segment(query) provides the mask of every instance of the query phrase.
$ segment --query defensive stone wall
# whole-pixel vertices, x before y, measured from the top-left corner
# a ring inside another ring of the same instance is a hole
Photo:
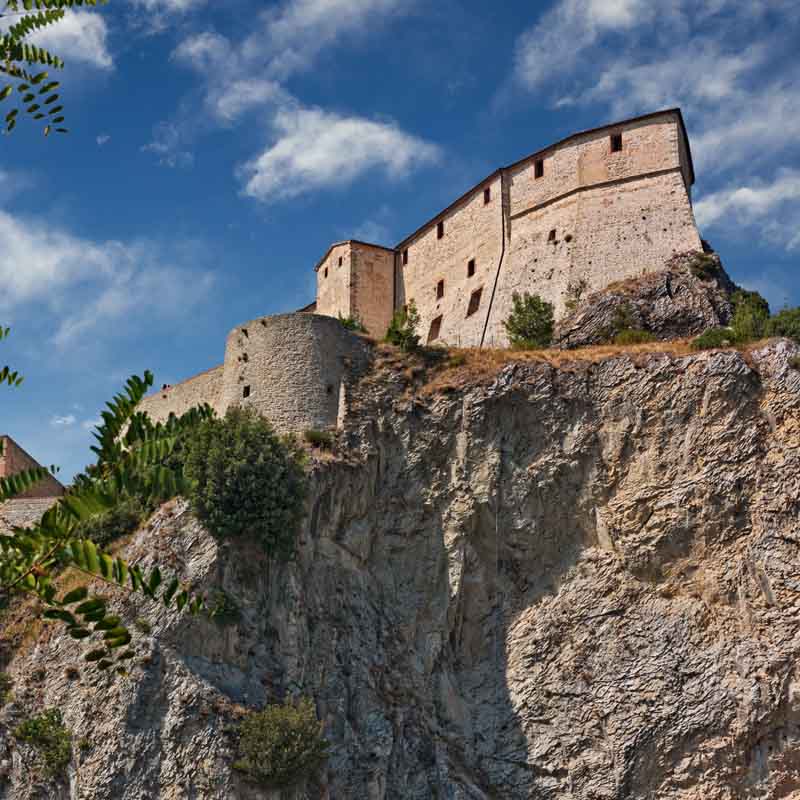
[[[312,428],[323,429],[336,426],[346,401],[346,387],[350,378],[366,366],[368,359],[368,346],[362,339],[344,328],[336,319],[315,314],[284,314],[257,319],[233,329],[227,338],[225,356],[221,404],[224,410],[234,405],[254,408],[271,422],[279,432],[301,431]]]
[[[179,415],[200,404],[209,403],[221,417],[232,406],[252,407],[269,420],[280,433],[301,432],[310,428],[326,429],[336,426],[346,407],[347,384],[369,363],[368,346],[364,340],[344,328],[336,318],[308,313],[295,313],[260,318],[236,327],[227,337],[224,364],[180,383],[161,390],[144,399],[141,406],[155,421],[165,421],[171,413]]]
[[[218,414],[224,413],[221,403],[222,377],[224,365],[219,365],[182,382],[162,389],[150,395],[142,401],[140,409],[147,412],[152,420],[158,422],[165,422],[171,413],[180,416],[193,407],[206,403],[212,406]]]

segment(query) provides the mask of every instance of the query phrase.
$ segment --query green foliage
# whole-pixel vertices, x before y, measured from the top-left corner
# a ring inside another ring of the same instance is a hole
[[[237,602],[228,593],[219,588],[215,593],[213,599],[213,603],[211,607],[211,615],[215,622],[222,626],[230,626],[235,625],[239,622],[241,615],[241,610]]]
[[[303,513],[305,493],[305,475],[292,446],[277,436],[268,422],[249,409],[232,408],[224,419],[209,419],[201,424],[187,445],[185,472],[190,484],[188,496],[194,512],[215,536],[225,539],[249,534],[257,538],[266,553],[288,559],[293,553],[297,530]]]
[[[628,328],[620,331],[613,337],[613,344],[624,346],[645,343],[655,341],[656,337],[648,331],[640,329]]]
[[[582,278],[578,281],[569,283],[566,290],[567,298],[565,301],[565,308],[568,313],[575,311],[581,300],[584,292],[588,288],[588,284],[586,280]]]
[[[800,356],[793,356],[788,359],[788,363],[789,367],[797,371],[800,371]]]
[[[65,133],[63,107],[59,102],[59,95],[55,90],[60,86],[60,82],[48,80],[48,71],[35,72],[36,67],[45,66],[54,69],[64,68],[63,60],[47,50],[26,41],[30,35],[48,28],[63,19],[66,9],[84,6],[95,6],[105,4],[108,0],[6,0],[4,16],[12,16],[15,20],[0,37],[0,73],[6,74],[8,81],[0,90],[0,102],[4,102],[16,92],[18,105],[12,108],[4,115],[5,131],[9,134],[16,126],[20,108],[35,120],[41,120],[45,122],[44,132],[46,136],[53,130],[59,133]]]
[[[513,307],[509,316],[503,323],[507,333],[512,347],[516,349],[532,349],[548,347],[552,340],[554,323],[553,316],[553,305],[537,295],[526,293],[522,296],[515,292],[512,296]]]
[[[139,497],[124,497],[113,507],[106,511],[88,518],[77,526],[75,532],[77,537],[89,540],[99,547],[104,548],[118,538],[134,532],[144,521],[152,510],[152,506],[146,506]]]
[[[766,332],[767,336],[786,337],[800,343],[800,308],[784,308],[775,315],[771,317],[766,327]]]
[[[758,339],[765,336],[770,313],[769,306],[766,300],[757,292],[738,290],[730,297],[734,312],[730,325],[737,343],[744,343]]]
[[[154,379],[149,372],[142,379],[135,375],[127,382],[125,391],[116,395],[101,414],[102,422],[95,433],[97,462],[75,481],[73,487],[30,528],[14,528],[10,534],[0,537],[0,598],[25,591],[39,598],[42,618],[62,623],[72,638],[96,645],[84,657],[101,671],[113,667],[124,674],[127,661],[133,657],[132,638],[119,616],[110,613],[105,599],[90,592],[88,585],[80,585],[59,598],[53,576],[68,567],[86,575],[142,595],[160,603],[198,613],[206,608],[203,598],[191,595],[175,578],[165,579],[157,565],[147,575],[139,565],[129,565],[124,559],[107,554],[83,534],[82,529],[89,521],[112,511],[132,497],[148,504],[184,492],[186,485],[181,467],[172,464],[175,445],[188,431],[213,415],[209,407],[191,410],[179,418],[172,415],[166,423],[155,424],[136,408]],[[18,489],[10,478],[0,488],[5,495]]]
[[[264,711],[250,714],[243,722],[240,729],[239,749],[241,758],[234,765],[263,786],[276,788],[290,786],[311,775],[317,770],[327,757],[327,742],[323,736],[322,725],[317,719],[313,703],[307,699],[302,699],[295,703],[268,706]]]
[[[693,275],[703,281],[709,281],[717,277],[719,273],[718,265],[715,259],[710,254],[704,253],[697,253],[692,261],[688,266]]]
[[[304,440],[315,447],[325,450],[332,450],[334,441],[333,435],[328,431],[309,429],[303,433]]]
[[[12,696],[13,682],[10,676],[5,672],[0,672],[0,707],[8,703]]]
[[[347,329],[355,332],[366,333],[367,331],[362,322],[356,316],[349,316],[345,317],[340,314],[338,316],[339,322]]]
[[[404,307],[394,312],[391,322],[385,337],[385,341],[398,347],[405,352],[412,352],[418,349],[420,338],[417,332],[420,321],[420,317],[413,299]]]
[[[24,721],[14,730],[14,737],[31,745],[38,750],[46,771],[52,777],[62,774],[70,762],[72,738],[70,733],[63,724],[62,713],[57,709],[49,709]]]
[[[695,350],[701,350],[723,348],[732,346],[735,342],[735,336],[730,328],[718,328],[708,329],[694,339],[691,343],[691,348]]]

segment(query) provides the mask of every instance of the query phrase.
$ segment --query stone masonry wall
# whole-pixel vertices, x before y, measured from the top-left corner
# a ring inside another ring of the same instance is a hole
[[[423,343],[427,340],[432,321],[442,316],[439,341],[457,345],[471,346],[478,343],[485,323],[492,283],[503,247],[503,229],[501,180],[498,175],[493,181],[479,187],[443,217],[444,237],[438,239],[436,222],[398,248],[398,305],[402,306],[413,299],[420,314],[421,323],[419,329]],[[467,316],[471,295],[480,288],[481,295],[477,311]],[[437,298],[437,285],[444,280],[444,297]],[[474,258],[475,274],[469,278],[468,264]],[[408,249],[408,264],[402,265],[402,252]],[[489,204],[484,202],[484,188],[490,191]]]
[[[352,313],[364,326],[373,337],[382,338],[385,334],[392,319],[394,298],[394,272],[395,256],[394,251],[362,244],[357,242],[351,242],[351,303]]]
[[[360,371],[368,361],[368,347],[362,339],[344,328],[338,321],[327,316],[306,313],[277,315],[254,320],[234,329],[227,337],[221,405],[224,410],[236,405],[253,408],[268,419],[279,432],[301,432],[309,428],[322,429],[336,427],[345,399],[344,392],[350,377]]]
[[[352,301],[352,270],[351,265],[352,257],[350,241],[332,246],[330,251],[317,270],[317,313],[333,317],[349,317],[353,314]]]
[[[25,470],[42,466],[8,436],[1,436],[2,446],[2,452],[0,456],[0,478],[6,478]],[[27,491],[17,496],[11,503],[23,499],[59,497],[64,494],[64,488],[59,481],[49,474],[48,476]]]
[[[218,414],[224,413],[221,404],[223,365],[219,365],[189,379],[152,394],[143,400],[139,410],[147,412],[153,421],[160,422],[166,421],[170,413],[180,416],[193,407],[206,403],[212,406]]]

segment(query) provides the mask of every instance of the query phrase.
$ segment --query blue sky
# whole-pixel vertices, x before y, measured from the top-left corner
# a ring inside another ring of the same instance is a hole
[[[39,39],[68,62],[62,75],[69,136],[47,139],[26,119],[4,140],[0,170],[0,321],[13,328],[0,358],[26,373],[22,389],[4,394],[2,429],[43,462],[59,464],[66,478],[90,461],[91,428],[100,407],[131,373],[152,369],[158,384],[175,382],[222,361],[225,334],[240,321],[305,305],[314,298],[314,264],[330,242],[350,236],[392,245],[490,171],[580,129],[678,104],[684,111],[696,165],[695,210],[703,235],[717,248],[734,280],[764,293],[775,308],[800,301],[800,66],[800,4],[793,0],[560,0],[556,3],[394,0],[225,0],[112,0],[101,12],[75,12]]]

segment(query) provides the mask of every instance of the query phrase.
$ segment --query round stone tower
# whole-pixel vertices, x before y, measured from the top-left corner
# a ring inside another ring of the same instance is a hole
[[[368,348],[364,341],[343,327],[339,321],[331,317],[305,313],[295,313],[263,317],[238,326],[227,336],[223,374],[221,405],[224,410],[233,406],[252,407],[271,422],[280,433],[329,428],[337,424],[348,378],[366,365],[368,358]]]

